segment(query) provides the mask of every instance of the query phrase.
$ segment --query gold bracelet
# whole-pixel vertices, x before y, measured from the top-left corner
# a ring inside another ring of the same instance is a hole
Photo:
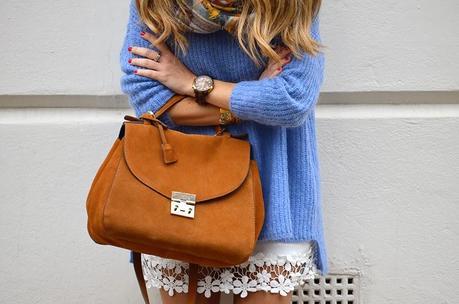
[[[219,108],[220,114],[219,120],[219,124],[224,125],[235,123],[239,123],[240,121],[240,119],[234,115],[231,111],[227,110],[228,109]]]

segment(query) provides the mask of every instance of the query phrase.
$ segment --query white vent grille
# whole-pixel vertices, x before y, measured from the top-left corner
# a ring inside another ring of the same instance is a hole
[[[334,273],[330,273],[325,276],[320,276],[306,281],[302,288],[298,287],[293,291],[292,304],[359,304],[358,298],[359,284],[359,277],[355,274]]]

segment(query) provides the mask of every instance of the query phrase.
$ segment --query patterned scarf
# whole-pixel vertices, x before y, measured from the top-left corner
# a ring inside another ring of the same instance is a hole
[[[184,0],[182,2],[186,7],[190,13],[189,17],[190,23],[186,24],[185,19],[182,13],[177,11],[178,20],[190,31],[198,33],[211,33],[222,29],[231,32],[233,31],[241,12],[243,0]]]

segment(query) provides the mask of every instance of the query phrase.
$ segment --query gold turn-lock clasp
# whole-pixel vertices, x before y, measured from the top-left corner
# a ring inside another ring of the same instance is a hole
[[[194,218],[195,210],[196,194],[187,193],[175,191],[172,191],[171,200],[171,206],[170,213],[172,214],[190,218]]]

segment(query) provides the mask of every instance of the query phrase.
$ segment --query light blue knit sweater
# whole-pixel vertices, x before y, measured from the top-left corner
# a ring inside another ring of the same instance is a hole
[[[310,240],[314,241],[317,267],[325,275],[328,271],[327,255],[323,230],[319,171],[315,123],[315,108],[323,78],[324,59],[322,54],[315,57],[305,53],[302,59],[292,58],[291,62],[285,65],[283,71],[275,77],[257,80],[264,68],[258,68],[240,47],[236,39],[223,29],[210,34],[186,33],[189,43],[188,54],[176,53],[177,57],[196,75],[205,74],[219,80],[236,83],[230,98],[230,110],[243,121],[239,124],[230,125],[228,129],[232,134],[247,133],[252,147],[251,157],[257,161],[261,178],[265,204],[265,222],[259,239],[292,242]],[[158,81],[134,74],[135,67],[127,62],[133,55],[126,49],[130,46],[139,46],[148,47],[149,43],[139,35],[141,31],[150,31],[139,18],[134,0],[130,0],[130,12],[124,41],[120,54],[120,63],[123,74],[120,83],[122,91],[128,95],[130,104],[138,116],[148,110],[156,111],[175,93]],[[188,133],[207,134],[214,134],[215,130],[213,126],[187,126],[174,124],[167,112],[160,117],[170,128]],[[312,36],[320,41],[318,17],[313,22]],[[172,41],[169,37],[168,44],[173,52]]]

